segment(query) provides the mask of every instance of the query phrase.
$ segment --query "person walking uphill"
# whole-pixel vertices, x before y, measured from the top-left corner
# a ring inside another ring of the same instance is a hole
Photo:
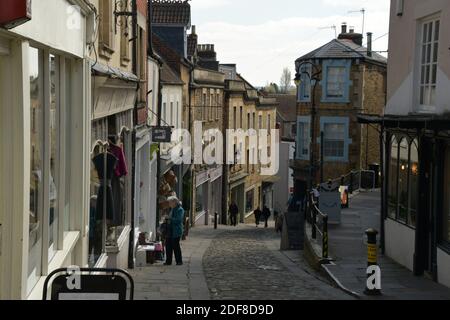
[[[271,210],[266,206],[263,207],[263,212],[262,214],[264,218],[265,222],[265,228],[268,228],[268,221],[271,215]]]
[[[229,208],[230,218],[230,220],[231,226],[237,226],[237,217],[239,213],[239,209],[235,202],[232,202],[232,203]]]
[[[259,226],[260,220],[263,213],[260,209],[260,207],[258,207],[254,212],[254,214],[256,226],[257,227]]]
[[[181,205],[181,204],[177,197],[170,197],[168,200],[169,204],[172,209],[169,218],[169,232],[166,239],[166,261],[165,265],[172,265],[173,254],[175,254],[176,264],[179,265],[183,265],[182,253],[181,250],[180,241],[184,231],[184,227],[183,225],[185,212]]]

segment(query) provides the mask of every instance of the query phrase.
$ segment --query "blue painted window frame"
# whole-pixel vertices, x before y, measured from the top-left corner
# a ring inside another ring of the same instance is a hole
[[[299,87],[298,98],[299,102],[311,102],[312,87],[311,80],[304,72],[308,72],[311,76],[312,72],[312,66],[308,64],[301,67],[300,74],[301,72],[301,83]],[[310,95],[306,96],[306,91],[308,86],[309,88],[309,94]]]
[[[350,131],[349,130],[350,121],[348,117],[320,117],[320,124],[321,132],[324,132],[325,124],[344,124],[345,128],[345,132],[344,147],[344,157],[325,157],[324,161],[341,162],[349,162],[349,146],[354,142],[349,136]],[[321,139],[319,136],[318,141],[319,145],[321,143]]]
[[[322,90],[322,102],[327,103],[350,103],[350,99],[349,97],[350,91],[350,87],[352,84],[352,80],[351,82],[350,77],[351,67],[352,61],[348,59],[336,59],[334,60],[324,60],[322,64],[323,72],[323,78],[321,82]],[[328,80],[328,70],[332,67],[344,67],[346,72],[346,82],[344,88],[344,93],[343,97],[337,98],[339,97],[328,97],[327,94],[328,90],[327,86]]]
[[[303,142],[302,133],[301,129],[303,125],[308,124],[306,125],[310,125],[311,120],[310,117],[306,116],[298,116],[297,119],[297,127],[296,148],[296,159],[299,160],[309,160],[310,154],[310,143],[309,143],[307,147],[308,151],[308,154],[306,155],[301,154],[300,150],[301,142]],[[311,140],[310,134],[310,130],[308,130],[308,135],[309,137],[308,141],[310,142]]]

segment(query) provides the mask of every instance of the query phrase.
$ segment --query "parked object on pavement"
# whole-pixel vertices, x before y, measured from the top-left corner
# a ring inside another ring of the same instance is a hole
[[[271,210],[266,206],[264,206],[262,214],[264,218],[265,224],[265,228],[268,228],[268,221],[271,215]]]

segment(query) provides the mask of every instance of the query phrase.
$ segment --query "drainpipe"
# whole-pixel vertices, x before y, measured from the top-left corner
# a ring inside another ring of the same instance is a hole
[[[132,132],[132,172],[131,183],[132,189],[131,191],[132,195],[131,199],[132,203],[131,208],[131,220],[130,222],[131,226],[129,243],[128,264],[128,269],[134,269],[134,250],[135,228],[135,196],[136,164],[136,127],[138,120],[138,113],[137,109],[139,97],[136,97],[133,115],[134,128]],[[132,6],[132,31],[133,37],[132,42],[132,70],[133,74],[139,78],[140,77],[137,73],[138,68],[137,43],[138,38],[137,31],[137,0],[132,0],[131,4]],[[138,81],[136,92],[139,96],[140,82]]]

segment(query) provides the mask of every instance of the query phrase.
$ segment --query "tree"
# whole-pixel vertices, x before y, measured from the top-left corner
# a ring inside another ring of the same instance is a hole
[[[292,75],[290,70],[287,67],[283,69],[283,70],[280,82],[280,88],[281,92],[287,94],[291,86],[292,79]]]

